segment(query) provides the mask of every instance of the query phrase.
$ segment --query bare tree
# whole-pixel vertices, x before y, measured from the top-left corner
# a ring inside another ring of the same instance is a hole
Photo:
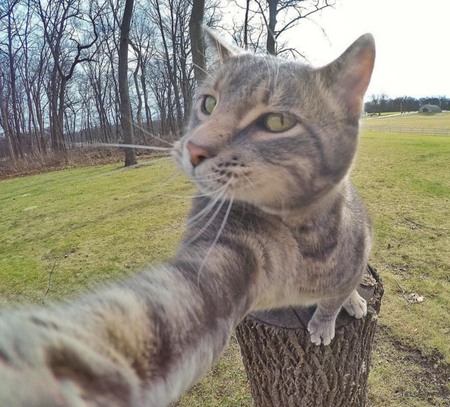
[[[104,96],[109,102],[109,110],[108,108],[109,121],[114,129],[114,137],[118,140],[122,138],[120,116],[120,100],[118,78],[118,55],[120,44],[120,29],[121,25],[120,14],[124,4],[123,0],[108,0],[108,4],[107,12],[99,16],[99,28],[101,29],[103,37],[101,45],[101,54],[107,57],[109,64],[107,75],[109,86],[105,84],[104,91],[108,94]],[[104,73],[100,72],[98,73],[104,77]]]
[[[136,118],[140,133],[145,137],[148,132],[153,133],[154,131],[152,112],[149,99],[148,71],[151,60],[156,56],[155,37],[155,27],[151,24],[151,20],[143,13],[137,13],[134,18],[130,36],[130,43],[136,57],[136,66],[133,74],[136,92],[137,104]],[[145,114],[145,127],[143,124],[143,117],[142,110]]]
[[[17,99],[18,96],[16,76],[16,52],[13,48],[13,32],[12,28],[13,26],[12,22],[13,18],[12,6],[11,11],[7,16],[8,22],[8,45],[9,67],[11,99],[11,105],[12,109],[16,143],[15,144],[16,148],[16,152],[19,156],[23,158],[22,133],[19,117],[19,107]]]
[[[10,148],[12,158],[19,157],[23,158],[24,154],[23,150],[22,133],[22,128],[19,113],[20,110],[18,96],[19,88],[17,85],[17,62],[19,50],[16,46],[16,37],[18,36],[19,28],[16,23],[15,16],[15,9],[18,3],[14,1],[8,1],[7,6],[8,12],[4,18],[6,21],[6,36],[5,40],[6,44],[6,51],[3,51],[7,64],[8,68],[3,71],[3,100],[4,108],[6,108],[6,99],[9,99],[10,108],[12,113],[12,120],[5,118],[3,121],[7,130]],[[8,98],[5,93],[6,87],[6,81],[8,84]]]
[[[134,143],[133,126],[133,118],[131,110],[131,106],[129,93],[128,76],[128,54],[130,27],[133,10],[134,0],[126,0],[123,15],[120,34],[119,61],[118,76],[120,100],[121,123],[123,132],[123,137],[124,143],[130,145]],[[133,148],[125,148],[125,167],[137,164],[135,152]]]
[[[279,46],[279,37],[288,30],[296,25],[300,20],[308,18],[312,15],[321,11],[334,5],[334,0],[246,0],[245,8],[240,1],[236,1],[237,5],[245,9],[245,14],[244,23],[242,28],[244,32],[243,37],[243,41],[246,47],[251,42],[255,43],[251,36],[252,26],[249,24],[254,16],[260,16],[265,33],[266,39],[266,45],[265,46],[267,53],[274,55],[289,51],[293,51],[293,49],[284,49]],[[256,43],[259,43],[259,38]]]
[[[162,57],[166,67],[167,73],[173,92],[173,97],[169,106],[169,115],[175,119],[170,121],[171,133],[177,133],[182,126],[183,122],[183,113],[182,96],[180,88],[180,82],[177,76],[180,60],[177,56],[179,41],[179,37],[183,35],[183,29],[182,25],[183,19],[183,12],[186,18],[186,12],[187,4],[181,4],[182,0],[170,0],[162,1],[152,0],[151,2],[154,8],[156,21],[160,34],[163,48]]]
[[[11,157],[12,161],[23,156],[28,160],[40,159],[44,163],[48,147],[64,159],[68,159],[68,149],[77,148],[79,141],[101,142],[122,141],[128,143],[137,134],[124,129],[120,110],[122,106],[119,93],[119,53],[124,50],[120,35],[126,0],[110,0],[86,2],[82,0],[7,0],[0,3],[0,77],[0,157]],[[193,14],[193,0],[149,0],[133,2],[135,13],[128,37],[128,58],[132,49],[134,55],[120,75],[135,79],[127,87],[130,106],[130,125],[143,130],[141,142],[146,142],[147,135],[156,132],[161,136],[178,135],[190,108],[193,91],[196,85],[193,57],[194,48],[204,58],[201,41],[190,39],[189,29],[196,19],[197,31],[203,23],[214,25],[217,21],[219,0],[198,1]]]
[[[96,17],[91,6],[89,13],[83,13],[81,0],[68,0],[64,1],[52,0],[45,3],[41,0],[36,0],[36,6],[37,12],[41,20],[45,40],[50,48],[53,60],[53,66],[51,74],[49,94],[50,110],[51,144],[53,150],[65,156],[67,149],[64,138],[64,114],[67,85],[72,78],[77,65],[83,62],[90,61],[93,57],[84,55],[96,42],[98,37],[95,24]],[[86,43],[81,43],[76,33],[88,18],[92,36]]]

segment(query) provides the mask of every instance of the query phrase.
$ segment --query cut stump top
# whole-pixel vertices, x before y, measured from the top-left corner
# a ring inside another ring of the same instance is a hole
[[[316,307],[290,307],[281,309],[277,309],[265,311],[256,311],[251,313],[246,317],[264,324],[280,328],[297,330],[298,329],[307,329],[308,323],[312,316]],[[368,307],[373,307],[377,313],[380,307],[380,303],[383,292],[383,288],[379,277],[375,270],[369,265],[368,265],[357,292],[367,301]],[[336,319],[336,329],[346,325],[354,319],[343,308]]]

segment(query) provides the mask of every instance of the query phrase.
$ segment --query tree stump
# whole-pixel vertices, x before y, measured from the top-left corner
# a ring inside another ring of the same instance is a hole
[[[381,280],[374,269],[368,265],[367,271],[358,290],[359,294],[367,300],[368,312],[365,318],[357,320],[342,310],[336,322],[336,335],[329,346],[317,346],[311,343],[307,326],[315,308],[291,308],[261,312],[255,312],[247,316],[237,328],[237,336],[251,389],[255,407],[365,407],[367,382],[371,360],[371,352],[383,290]]]

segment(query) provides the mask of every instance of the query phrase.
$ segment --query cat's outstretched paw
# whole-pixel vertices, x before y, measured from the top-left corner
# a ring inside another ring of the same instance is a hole
[[[346,301],[343,306],[347,313],[357,319],[361,319],[363,317],[367,314],[367,304],[364,298],[359,295],[355,289],[350,296]]]
[[[313,316],[308,325],[308,330],[311,336],[311,342],[317,345],[323,344],[324,345],[329,345],[331,341],[335,335],[335,320],[327,321],[321,320],[313,315]]]

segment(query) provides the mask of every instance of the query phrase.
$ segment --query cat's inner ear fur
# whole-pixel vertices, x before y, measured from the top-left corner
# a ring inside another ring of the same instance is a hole
[[[337,59],[320,70],[325,77],[326,83],[330,84],[332,91],[337,97],[339,101],[347,108],[348,114],[352,117],[359,117],[362,112],[364,95],[368,87],[374,66],[375,56],[375,42],[372,34],[365,34],[359,38]]]
[[[205,37],[209,43],[214,49],[217,56],[218,62],[222,63],[231,57],[244,53],[245,51],[220,37],[215,31],[205,26],[204,31]]]

